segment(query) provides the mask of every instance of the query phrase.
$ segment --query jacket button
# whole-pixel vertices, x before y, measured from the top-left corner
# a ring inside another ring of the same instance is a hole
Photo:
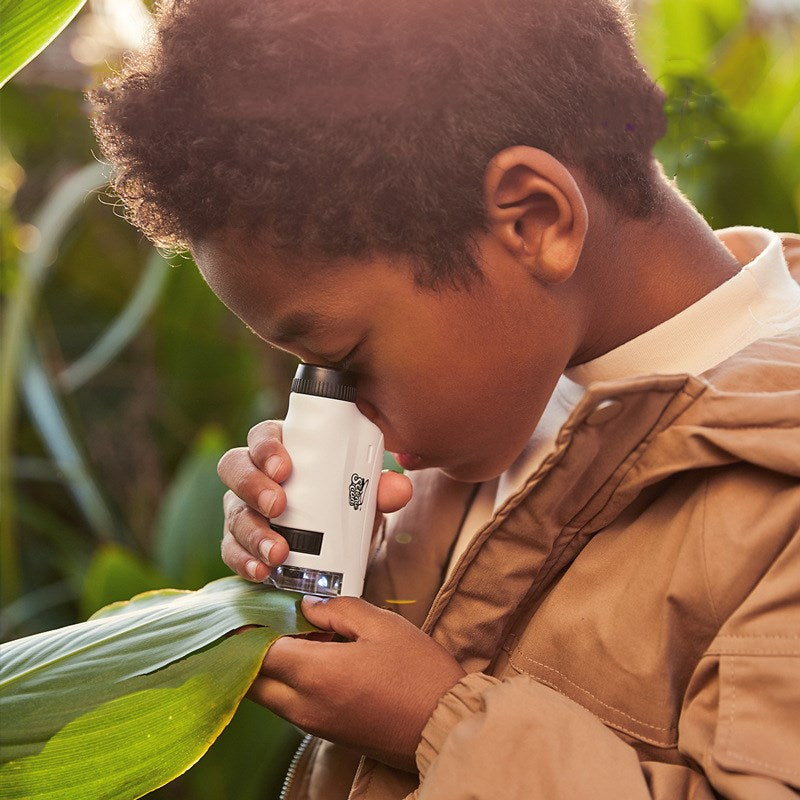
[[[622,402],[615,398],[608,398],[600,402],[590,413],[586,419],[586,424],[595,426],[600,425],[616,417],[621,411],[623,407]]]

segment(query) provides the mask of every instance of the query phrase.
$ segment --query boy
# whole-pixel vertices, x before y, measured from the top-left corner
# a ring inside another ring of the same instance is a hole
[[[378,505],[395,513],[381,531],[364,600],[303,601],[307,618],[339,640],[282,639],[272,647],[250,696],[311,733],[297,757],[286,798],[636,798],[789,797],[800,787],[800,589],[800,288],[790,277],[779,237],[766,230],[739,227],[716,235],[661,173],[651,149],[665,128],[660,94],[634,57],[624,12],[614,0],[330,0],[185,0],[163,8],[153,52],[95,95],[97,131],[132,219],[159,245],[189,247],[210,287],[257,335],[307,361],[345,366],[358,375],[359,409],[377,423],[413,480],[390,474],[383,477]],[[280,486],[292,468],[276,422],[254,427],[246,446],[225,454],[218,470],[228,487],[223,558],[237,573],[258,582],[287,557],[287,545],[268,525],[286,501]]]

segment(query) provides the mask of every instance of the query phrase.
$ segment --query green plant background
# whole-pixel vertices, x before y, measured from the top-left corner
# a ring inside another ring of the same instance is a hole
[[[229,572],[219,560],[222,488],[214,468],[222,451],[243,442],[251,424],[282,413],[293,363],[252,336],[210,293],[187,256],[166,260],[121,219],[112,198],[93,190],[103,182],[82,93],[118,61],[126,36],[112,30],[107,3],[92,0],[56,40],[1,91],[0,210],[4,319],[18,318],[19,368],[8,369],[10,338],[4,337],[2,431],[2,535],[0,636],[6,640],[82,620],[103,605],[155,587],[196,588]],[[667,95],[670,129],[657,151],[667,171],[716,228],[743,223],[796,231],[800,214],[800,4],[793,0],[654,0],[635,3],[640,54]],[[149,797],[193,800],[274,798],[299,733],[264,710],[246,702],[204,759],[186,774]]]

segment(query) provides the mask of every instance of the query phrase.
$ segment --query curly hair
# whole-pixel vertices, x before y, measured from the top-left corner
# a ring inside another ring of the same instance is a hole
[[[269,233],[270,241],[294,255],[334,259],[379,253],[411,257],[431,284],[475,272],[473,240],[486,226],[482,184],[487,163],[503,148],[522,144],[545,150],[568,165],[580,167],[592,185],[623,215],[642,218],[654,214],[660,196],[651,147],[664,132],[663,96],[634,56],[628,17],[618,0],[217,0],[173,0],[159,8],[155,38],[148,52],[128,59],[122,72],[88,95],[96,107],[92,122],[105,156],[115,167],[114,189],[124,203],[130,220],[158,245],[178,249],[222,228]]]

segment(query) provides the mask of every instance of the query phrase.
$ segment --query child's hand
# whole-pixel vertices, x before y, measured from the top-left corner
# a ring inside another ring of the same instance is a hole
[[[252,428],[248,434],[247,447],[235,448],[224,454],[218,465],[219,476],[229,489],[224,498],[225,524],[221,550],[223,561],[239,575],[250,580],[265,581],[273,567],[280,565],[287,558],[289,551],[286,541],[269,526],[269,517],[278,515],[285,510],[286,496],[280,484],[287,479],[291,471],[291,458],[282,443],[282,423],[278,421],[266,421]],[[407,477],[391,472],[383,472],[379,483],[377,501],[376,526],[382,514],[400,509],[411,499],[411,484]]]
[[[378,608],[360,599],[345,597],[326,600],[306,596],[301,609],[308,620],[318,627],[346,638],[346,642],[330,642],[290,637],[281,638],[273,644],[249,693],[249,697],[305,730],[403,769],[416,772],[414,756],[423,729],[441,696],[465,675],[464,670],[444,648],[399,615]]]

